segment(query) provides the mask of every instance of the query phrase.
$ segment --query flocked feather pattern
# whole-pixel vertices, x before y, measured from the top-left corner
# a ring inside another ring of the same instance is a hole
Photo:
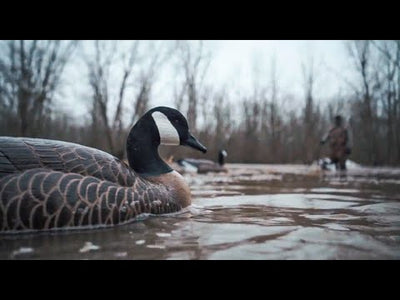
[[[182,208],[174,202],[165,186],[153,183],[139,177],[122,162],[107,153],[91,148],[69,143],[54,141],[19,138],[0,138],[0,231],[43,230],[62,228],[73,228],[103,225],[107,226],[124,223],[143,213],[151,213],[155,214],[175,212]]]

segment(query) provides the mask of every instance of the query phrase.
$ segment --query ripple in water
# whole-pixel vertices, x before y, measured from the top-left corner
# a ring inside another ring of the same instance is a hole
[[[184,175],[191,186],[193,203],[182,211],[161,216],[142,214],[135,222],[115,227],[85,231],[57,232],[49,234],[30,234],[22,236],[4,235],[0,247],[0,259],[400,259],[400,169],[389,168],[385,169],[354,168],[345,175],[334,172],[323,172],[314,166],[296,165],[254,165],[228,164],[229,173],[204,175],[190,174]]]

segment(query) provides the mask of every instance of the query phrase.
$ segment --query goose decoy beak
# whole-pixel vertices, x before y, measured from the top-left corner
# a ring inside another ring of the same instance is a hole
[[[207,151],[207,148],[200,143],[192,134],[189,134],[189,138],[181,143],[183,145],[191,147],[204,153],[208,152]]]

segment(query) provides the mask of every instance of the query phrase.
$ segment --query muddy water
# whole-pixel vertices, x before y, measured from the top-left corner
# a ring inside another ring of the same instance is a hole
[[[248,165],[228,164],[229,174],[210,174],[206,175],[184,174],[192,189],[193,205],[188,209],[172,216],[150,217],[134,223],[109,229],[74,232],[64,232],[17,236],[0,236],[0,259],[400,259],[400,169],[386,168],[351,168],[346,175],[331,171],[321,172],[317,166],[291,165]]]

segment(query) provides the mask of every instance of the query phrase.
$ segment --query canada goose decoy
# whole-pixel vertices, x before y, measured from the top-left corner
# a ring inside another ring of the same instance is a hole
[[[159,214],[175,212],[191,204],[190,190],[182,176],[168,166],[158,155],[158,145],[186,145],[204,153],[208,150],[190,134],[187,121],[179,111],[168,107],[156,107],[144,114],[133,127],[128,135],[126,147],[129,166],[112,155],[96,149],[76,144],[52,140],[28,138],[0,137],[0,232],[19,232],[26,231],[102,227],[127,223],[142,213]]]
[[[181,159],[177,161],[179,165],[183,167],[186,170],[190,172],[204,173],[213,172],[227,172],[227,170],[224,166],[225,162],[225,157],[227,156],[227,152],[224,150],[220,150],[218,154],[218,163],[215,162],[210,160],[202,159],[193,159],[191,158]]]

